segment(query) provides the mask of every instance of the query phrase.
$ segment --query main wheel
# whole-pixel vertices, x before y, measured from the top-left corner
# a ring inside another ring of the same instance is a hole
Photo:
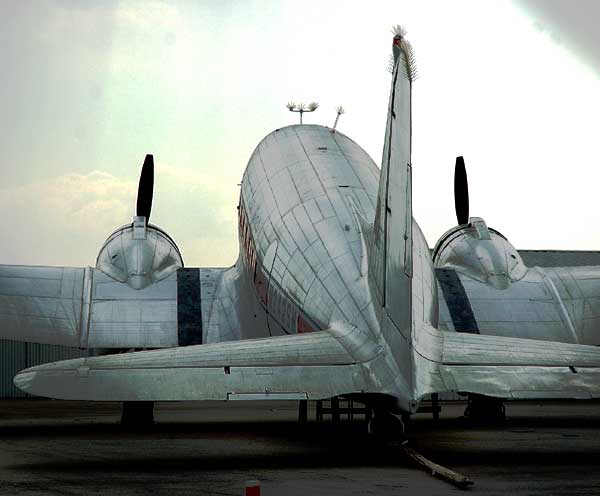
[[[395,440],[404,439],[405,427],[405,422],[402,417],[391,413],[389,411],[374,409],[373,414],[368,425],[368,432],[375,437],[390,440]]]

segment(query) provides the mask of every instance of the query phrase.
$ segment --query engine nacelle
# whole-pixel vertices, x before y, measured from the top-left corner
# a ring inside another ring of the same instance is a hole
[[[136,216],[132,223],[121,227],[111,234],[102,247],[96,261],[96,268],[116,280],[127,284],[134,289],[142,289],[166,277],[184,265],[179,249],[171,238],[163,231],[152,224],[146,225],[146,217]]]
[[[472,278],[488,284],[497,289],[507,289],[511,283],[519,280],[526,274],[527,268],[517,251],[502,234],[497,231],[488,228],[482,218],[472,217],[468,225],[460,225],[446,232],[436,244],[433,254],[434,268],[451,268]]]

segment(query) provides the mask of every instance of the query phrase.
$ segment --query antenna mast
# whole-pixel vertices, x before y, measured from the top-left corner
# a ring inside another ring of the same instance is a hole
[[[337,114],[333,126],[332,130],[335,131],[337,125],[339,120],[340,115],[344,114],[345,112],[344,108],[342,106],[338,106],[336,109]]]
[[[308,112],[314,112],[320,105],[316,102],[311,102],[307,107],[304,103],[296,104],[293,102],[289,102],[286,106],[290,112],[296,112],[300,114],[300,124],[303,125],[303,113]]]

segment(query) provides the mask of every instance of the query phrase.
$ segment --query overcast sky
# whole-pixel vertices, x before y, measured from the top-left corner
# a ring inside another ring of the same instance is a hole
[[[155,154],[156,178],[152,221],[165,229],[179,245],[188,266],[223,266],[233,264],[237,255],[236,206],[241,176],[252,150],[264,135],[297,119],[284,108],[287,101],[319,101],[321,107],[305,121],[332,126],[337,104],[347,109],[338,126],[380,163],[390,76],[386,70],[394,23],[404,25],[414,46],[420,75],[414,86],[414,214],[431,244],[454,223],[452,181],[454,156],[464,154],[470,179],[471,211],[507,236],[517,248],[600,249],[599,198],[600,40],[596,30],[600,9],[595,1],[373,1],[209,1],[204,2],[36,0],[35,2],[0,2],[0,209],[4,235],[0,248],[0,264],[94,265],[99,247],[113,229],[132,220],[139,169],[146,153]]]

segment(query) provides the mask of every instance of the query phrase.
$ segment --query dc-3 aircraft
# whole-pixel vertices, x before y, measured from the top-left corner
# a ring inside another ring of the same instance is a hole
[[[458,223],[439,240],[432,253],[411,211],[411,94],[415,71],[412,49],[399,28],[393,39],[393,71],[381,172],[363,149],[340,132],[320,125],[294,125],[275,130],[258,144],[243,175],[239,205],[239,260],[231,268],[185,268],[177,245],[163,230],[149,223],[153,183],[152,156],[147,156],[141,174],[136,217],[109,237],[99,253],[95,268],[0,266],[0,326],[2,338],[102,350],[109,354],[50,363],[22,370],[13,381],[20,389],[32,394],[61,399],[104,401],[229,400],[281,399],[310,400],[344,396],[360,400],[373,409],[375,426],[396,414],[411,415],[426,395],[443,392],[461,392],[502,399],[600,398],[600,326],[600,267],[526,267],[515,247],[478,217],[469,218],[466,175],[461,157],[456,161],[455,186]]]

